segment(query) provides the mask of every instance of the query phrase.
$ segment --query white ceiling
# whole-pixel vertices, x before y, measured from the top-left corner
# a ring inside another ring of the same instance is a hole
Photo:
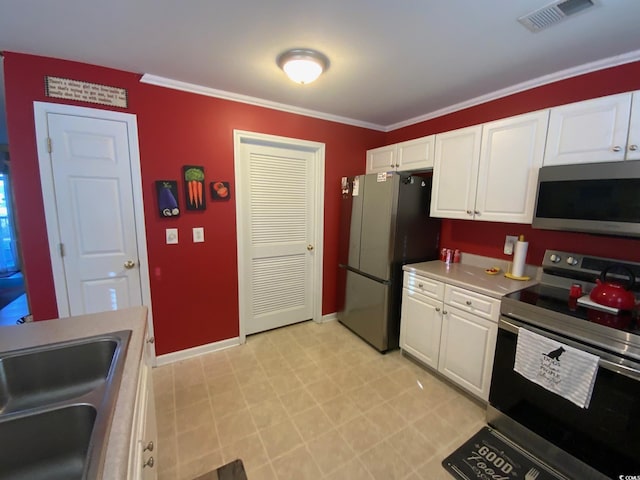
[[[434,112],[535,79],[624,54],[622,61],[640,58],[640,0],[595,0],[597,5],[541,32],[531,34],[515,19],[548,4],[548,0],[211,0],[111,0],[104,2],[80,0],[0,0],[0,49],[67,59],[163,77],[343,118],[348,122],[386,130],[423,118]],[[303,86],[291,83],[276,65],[275,57],[287,48],[317,48],[331,59],[330,69],[315,83]]]

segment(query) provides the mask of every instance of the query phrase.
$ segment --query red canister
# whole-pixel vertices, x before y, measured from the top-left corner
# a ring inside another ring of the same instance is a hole
[[[570,290],[569,294],[570,298],[576,298],[576,299],[582,296],[582,286],[579,284],[572,284],[570,288]]]
[[[454,263],[458,263],[460,262],[461,254],[460,250],[455,248],[453,256],[453,261]]]
[[[446,262],[447,248],[442,248],[440,252],[440,260],[444,262],[445,260]]]

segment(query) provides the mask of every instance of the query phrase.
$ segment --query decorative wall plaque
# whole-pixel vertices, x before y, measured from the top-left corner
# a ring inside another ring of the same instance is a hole
[[[100,104],[124,108],[128,108],[128,98],[126,89],[87,82],[49,76],[45,76],[45,92],[46,96],[56,98],[67,99]]]

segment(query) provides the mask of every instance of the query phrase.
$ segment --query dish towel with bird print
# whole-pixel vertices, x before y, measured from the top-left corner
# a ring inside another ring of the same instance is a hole
[[[514,370],[529,380],[561,396],[582,408],[588,408],[596,379],[599,357],[553,340],[520,327],[517,342]]]

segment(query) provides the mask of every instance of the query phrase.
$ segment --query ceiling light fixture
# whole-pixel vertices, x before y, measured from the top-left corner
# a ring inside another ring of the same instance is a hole
[[[329,61],[327,57],[318,51],[310,49],[291,49],[284,52],[278,56],[277,61],[278,66],[283,70],[292,81],[301,84],[307,84],[312,82],[318,78],[329,66]]]

